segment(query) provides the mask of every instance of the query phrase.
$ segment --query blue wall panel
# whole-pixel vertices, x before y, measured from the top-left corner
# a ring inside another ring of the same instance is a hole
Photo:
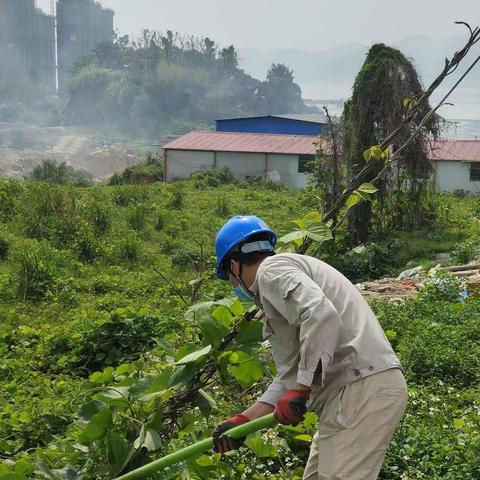
[[[218,120],[216,122],[216,130],[220,132],[264,133],[269,134],[316,135],[322,134],[326,124],[278,117],[270,117],[258,117]]]

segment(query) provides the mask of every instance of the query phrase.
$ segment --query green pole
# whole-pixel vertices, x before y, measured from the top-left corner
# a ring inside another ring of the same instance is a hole
[[[115,480],[121,480],[142,479],[161,470],[176,464],[190,459],[212,448],[213,446],[213,439],[210,437],[152,462],[116,478]],[[235,439],[243,437],[247,435],[263,429],[273,427],[277,423],[273,413],[251,421],[229,430],[225,434]]]

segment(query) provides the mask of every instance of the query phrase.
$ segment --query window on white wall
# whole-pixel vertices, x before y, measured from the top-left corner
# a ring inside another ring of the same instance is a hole
[[[298,166],[298,173],[305,173],[308,171],[309,163],[313,161],[314,159],[314,155],[299,155]]]
[[[480,181],[480,163],[470,163],[470,181]]]

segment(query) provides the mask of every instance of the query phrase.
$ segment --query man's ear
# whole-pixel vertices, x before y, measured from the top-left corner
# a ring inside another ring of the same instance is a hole
[[[238,277],[240,272],[240,264],[238,261],[231,259],[230,262],[230,270],[233,275]]]

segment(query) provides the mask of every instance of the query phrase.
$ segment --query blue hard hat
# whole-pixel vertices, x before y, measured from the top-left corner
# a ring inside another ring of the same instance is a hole
[[[222,263],[228,253],[232,251],[237,245],[244,242],[253,235],[261,233],[266,233],[269,237],[269,241],[262,247],[262,242],[259,242],[260,246],[253,251],[272,251],[276,243],[276,235],[272,229],[262,220],[256,216],[252,215],[232,217],[220,230],[217,235],[215,244],[217,261],[217,277],[223,280],[229,280],[228,274],[222,266]]]

